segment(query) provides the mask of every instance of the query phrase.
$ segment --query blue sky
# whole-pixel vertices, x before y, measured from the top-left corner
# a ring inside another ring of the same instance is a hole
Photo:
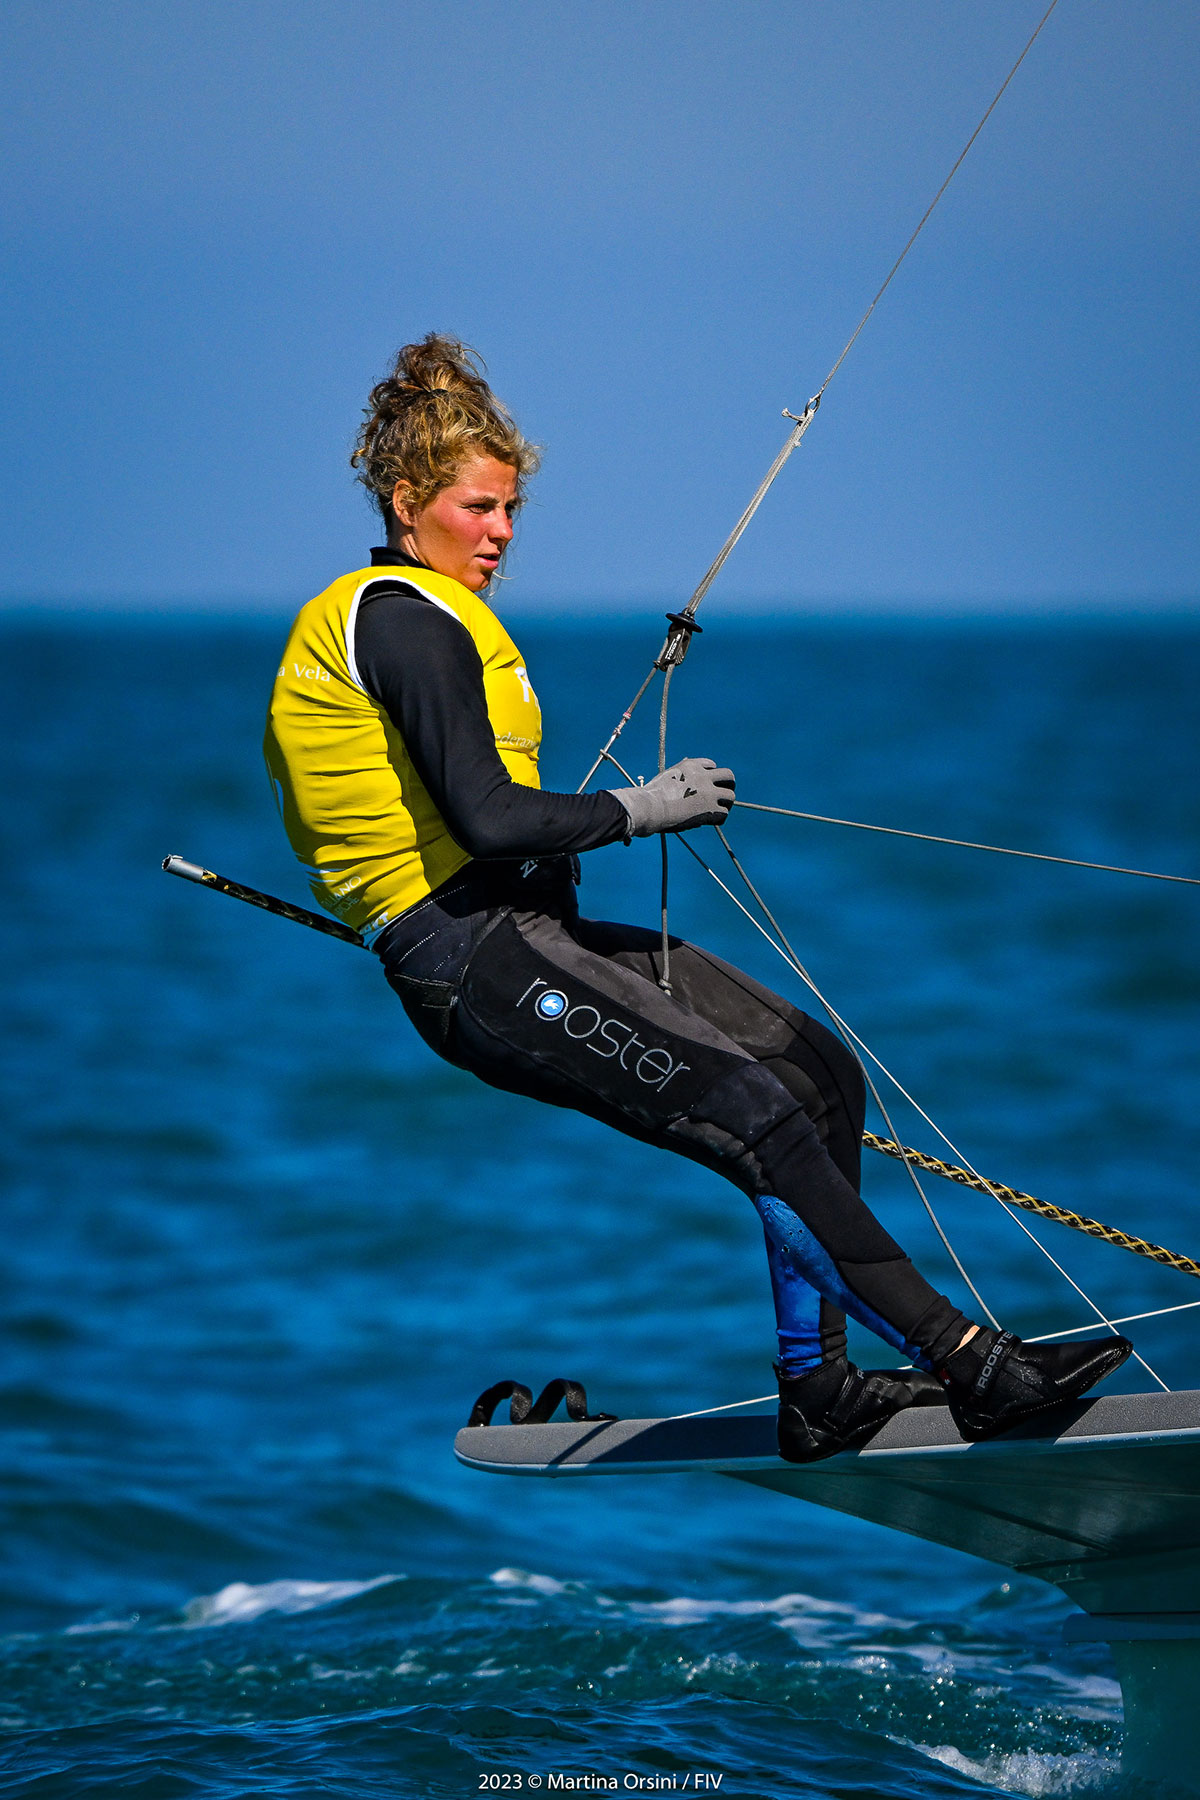
[[[0,135],[6,254],[2,594],[9,602],[196,603],[286,610],[359,561],[377,533],[346,462],[364,396],[400,343],[433,327],[459,333],[485,355],[496,387],[547,451],[505,596],[541,612],[682,598],[692,588],[782,440],[781,406],[799,407],[823,375],[1043,9],[1042,0],[983,7],[950,0],[518,0],[504,8],[458,0],[62,4],[9,0]],[[1198,12],[1191,0],[1063,0],[827,397],[822,413],[712,595],[732,609],[913,605],[982,609],[1188,601],[1197,595]]]

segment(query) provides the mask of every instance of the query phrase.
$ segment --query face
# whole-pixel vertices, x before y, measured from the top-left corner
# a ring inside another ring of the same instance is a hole
[[[477,455],[462,464],[455,481],[418,510],[405,503],[405,484],[398,484],[393,495],[393,507],[400,529],[397,547],[435,571],[456,580],[474,592],[482,591],[492,578],[513,535],[513,518],[519,505],[517,469],[489,455]]]

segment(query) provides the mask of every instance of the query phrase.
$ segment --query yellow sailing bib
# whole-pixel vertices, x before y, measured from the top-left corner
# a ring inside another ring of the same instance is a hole
[[[474,593],[449,577],[400,564],[363,569],[343,576],[303,608],[292,627],[272,693],[264,745],[266,761],[291,845],[309,875],[311,889],[319,904],[372,941],[385,925],[446,881],[471,859],[452,837],[412,764],[401,736],[380,704],[365,691],[353,659],[354,625],[362,593],[377,581],[400,578],[458,621],[470,635],[481,658],[487,709],[501,759],[515,783],[538,788],[541,714],[518,649],[489,607]]]

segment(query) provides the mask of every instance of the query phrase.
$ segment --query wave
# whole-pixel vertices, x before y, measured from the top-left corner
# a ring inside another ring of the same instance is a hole
[[[228,1582],[169,1611],[96,1620],[0,1643],[5,1695],[0,1734],[5,1767],[35,1776],[61,1753],[85,1792],[104,1792],[195,1742],[198,1762],[211,1770],[207,1795],[237,1795],[231,1745],[290,1792],[288,1768],[304,1743],[335,1791],[373,1794],[363,1768],[401,1751],[408,1780],[422,1767],[420,1792],[433,1796],[474,1790],[480,1769],[642,1771],[695,1767],[727,1770],[726,1791],[781,1800],[824,1800],[831,1790],[862,1800],[928,1800],[1004,1791],[1047,1800],[1111,1785],[1119,1715],[1116,1688],[1101,1675],[1095,1647],[1058,1647],[1058,1614],[1026,1608],[919,1619],[838,1603],[793,1589],[763,1596],[595,1585],[508,1563],[476,1575],[435,1569],[326,1580],[296,1577]]]
[[[386,1573],[361,1581],[318,1581],[298,1579],[282,1579],[260,1584],[230,1583],[216,1593],[191,1599],[183,1609],[183,1626],[190,1629],[249,1622],[271,1614],[299,1614],[338,1604],[384,1586],[405,1580],[403,1575]]]
[[[1039,1800],[1109,1791],[1120,1774],[1120,1757],[1095,1751],[1084,1757],[1047,1753],[995,1751],[976,1761],[952,1746],[913,1746],[934,1760],[987,1786]],[[1133,1800],[1131,1789],[1122,1783],[1123,1795]],[[1160,1788],[1157,1800],[1167,1800]]]

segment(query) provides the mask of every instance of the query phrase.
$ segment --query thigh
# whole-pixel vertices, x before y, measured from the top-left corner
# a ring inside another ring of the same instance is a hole
[[[803,1106],[845,1174],[857,1186],[865,1101],[863,1078],[856,1058],[832,1032],[780,995],[711,952],[683,940],[671,939],[670,976],[673,995],[692,1012],[773,1072]],[[583,946],[656,985],[661,971],[661,935],[624,924],[579,919],[573,928]]]
[[[663,991],[637,967],[597,952],[576,934],[576,924],[552,913],[511,911],[497,921],[472,953],[463,972],[448,1051],[452,1059],[496,1086],[574,1108],[644,1136],[654,1136],[689,1114],[720,1077],[753,1061],[748,1052],[714,1023]]]
[[[696,944],[672,937],[670,941],[670,978],[673,995],[690,1010],[709,1021],[757,1060],[784,1053],[810,1020],[804,1012],[744,972]],[[661,934],[621,923],[580,919],[571,926],[582,947],[634,972],[656,987],[661,971]]]

